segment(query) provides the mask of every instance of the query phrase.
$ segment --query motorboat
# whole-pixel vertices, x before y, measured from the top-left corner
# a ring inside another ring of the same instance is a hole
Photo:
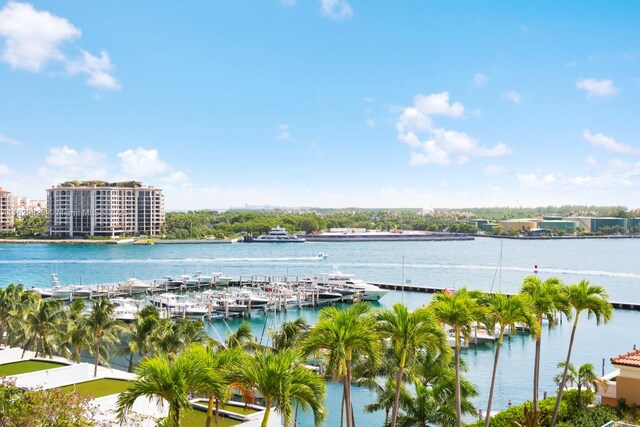
[[[245,313],[250,309],[247,305],[240,303],[231,295],[224,292],[209,290],[203,292],[197,297],[202,304],[212,305],[212,310],[227,313]]]
[[[367,301],[378,301],[390,291],[382,289],[375,285],[368,283],[349,274],[345,274],[335,269],[332,273],[320,275],[309,279],[312,285],[331,288],[336,292],[340,289],[355,292],[350,296],[344,295],[342,300],[352,300],[358,297],[362,300]]]
[[[128,291],[131,293],[142,293],[146,292],[152,288],[152,284],[149,282],[142,281],[134,277],[132,277],[125,282],[119,283],[120,290],[124,291]]]
[[[305,242],[305,239],[298,237],[294,235],[290,235],[283,227],[278,226],[272,229],[266,234],[260,236],[254,239],[253,238],[253,242],[267,242],[284,243],[293,242],[300,243]]]
[[[243,289],[234,295],[236,302],[242,305],[244,305],[251,309],[262,309],[266,307],[270,302],[269,298],[262,297],[255,295],[251,290]]]
[[[115,306],[111,314],[113,319],[122,321],[127,322],[131,322],[135,320],[140,310],[140,305],[142,301],[129,298],[115,298],[110,300]]]
[[[221,273],[213,273],[213,278],[211,283],[215,286],[228,286],[229,284],[233,279],[231,276],[228,276]]]
[[[327,259],[328,255],[322,252],[321,252],[317,254],[316,257],[318,260],[322,260]]]
[[[57,274],[52,273],[52,286],[49,288],[31,288],[36,292],[40,294],[43,298],[64,299],[68,299],[72,297],[74,289],[74,286],[62,286],[59,282]]]

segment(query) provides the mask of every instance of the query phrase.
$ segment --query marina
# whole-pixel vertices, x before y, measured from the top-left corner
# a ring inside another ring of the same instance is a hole
[[[502,267],[497,269],[501,243],[496,239],[477,239],[472,241],[422,242],[340,242],[308,242],[303,245],[113,245],[84,247],[57,245],[0,245],[0,286],[17,283],[44,288],[51,288],[51,273],[55,272],[62,282],[84,286],[88,283],[123,284],[130,278],[160,283],[167,277],[179,278],[200,271],[205,277],[221,273],[233,279],[225,286],[168,290],[173,294],[188,294],[191,301],[194,295],[208,290],[227,292],[258,288],[259,283],[319,277],[337,265],[339,269],[389,292],[378,301],[372,301],[373,307],[389,307],[399,301],[414,309],[427,304],[435,291],[465,287],[491,292],[516,293],[520,287],[523,277],[532,273],[535,263],[539,268],[540,279],[556,276],[570,284],[583,279],[605,286],[612,301],[635,303],[640,302],[640,239],[620,239],[532,241],[516,240],[504,241]],[[640,324],[639,312],[625,309],[622,303],[609,324],[597,326],[591,321],[582,322],[575,341],[575,364],[588,363],[610,372],[609,358],[627,351],[638,343],[635,329],[628,326]],[[530,398],[529,374],[532,370],[534,344],[529,335],[519,333],[505,337],[494,403],[495,408],[505,409],[509,400],[516,404]],[[316,324],[320,310],[327,304],[298,306],[290,301],[279,310],[251,310],[251,316],[230,314],[226,320],[223,313],[212,313],[212,319],[204,318],[206,331],[212,338],[221,339],[245,322],[250,324],[257,342],[269,344],[268,330],[277,330],[282,323],[302,317],[310,324]],[[570,331],[566,325],[543,330],[541,391],[553,392],[558,360],[565,351]],[[480,407],[485,406],[493,354],[491,342],[465,348],[463,357],[469,369],[466,376],[482,393],[473,401]],[[339,424],[340,384],[329,382],[327,402],[329,409],[328,425]],[[354,388],[354,409],[375,401],[375,394],[367,389]],[[161,296],[166,289],[153,289],[131,297],[140,300]],[[362,414],[362,422],[376,423],[381,414]],[[300,425],[313,426],[311,418],[305,418]],[[319,252],[329,255],[326,259],[318,259]],[[129,289],[123,289],[123,297],[129,298]]]

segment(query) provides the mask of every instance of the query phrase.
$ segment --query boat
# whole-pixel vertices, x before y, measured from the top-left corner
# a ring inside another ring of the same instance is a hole
[[[69,299],[73,294],[75,287],[71,286],[64,286],[60,285],[57,274],[52,273],[52,286],[49,288],[39,288],[33,287],[32,289],[36,292],[40,294],[43,298],[62,299]]]
[[[278,226],[272,229],[266,234],[253,239],[253,242],[269,242],[284,243],[293,242],[300,243],[305,242],[305,239],[298,237],[294,235],[290,235],[283,227]]]
[[[247,306],[251,309],[263,309],[269,304],[270,300],[267,298],[258,296],[254,294],[251,290],[245,289],[241,289],[238,293],[234,294],[235,300],[238,304]]]
[[[119,283],[120,290],[124,291],[128,291],[131,293],[144,293],[152,288],[152,284],[148,282],[142,281],[134,277],[127,279],[127,281],[123,283]]]
[[[327,259],[328,255],[322,252],[321,252],[317,254],[316,257],[318,260],[322,260]]]
[[[115,298],[110,300],[115,306],[111,314],[111,317],[116,320],[127,322],[131,322],[135,320],[137,315],[140,310],[140,305],[141,301],[130,298]]]
[[[213,273],[212,284],[215,286],[228,286],[229,284],[233,279],[232,277],[223,274],[218,272],[219,273]]]
[[[339,293],[339,289],[355,292],[350,296],[344,296],[342,300],[352,300],[358,297],[362,300],[367,301],[378,301],[390,291],[382,289],[375,285],[368,283],[349,274],[345,274],[335,269],[332,273],[317,276],[309,279],[312,285],[331,288],[335,292]]]

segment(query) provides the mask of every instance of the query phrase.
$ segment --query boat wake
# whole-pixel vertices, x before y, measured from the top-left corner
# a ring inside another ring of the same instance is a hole
[[[136,259],[52,259],[34,260],[30,259],[10,260],[0,260],[0,265],[41,264],[39,265],[58,264],[204,264],[243,263],[287,262],[294,261],[317,261],[326,259],[326,255],[322,254],[305,257],[277,257],[215,258],[158,258]]]
[[[545,275],[568,275],[591,276],[620,277],[621,278],[640,279],[640,274],[628,272],[618,272],[591,270],[577,270],[558,268],[540,268],[539,273]],[[468,270],[482,270],[493,271],[496,269],[495,265],[480,265],[458,264],[404,264],[405,269],[425,269]],[[373,264],[363,263],[341,263],[341,266],[356,267],[383,268],[402,268],[404,265],[397,263],[377,263]],[[532,267],[502,266],[503,271],[521,272],[527,274],[533,273]]]

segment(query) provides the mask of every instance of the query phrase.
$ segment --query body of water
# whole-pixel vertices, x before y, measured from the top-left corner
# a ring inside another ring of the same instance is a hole
[[[452,287],[511,292],[518,292],[524,276],[533,273],[533,265],[538,265],[540,279],[556,275],[569,284],[585,279],[607,288],[612,301],[640,302],[640,239],[548,240],[505,240],[479,238],[473,241],[422,242],[359,242],[284,244],[155,245],[151,246],[116,245],[97,246],[63,245],[0,245],[0,287],[12,283],[22,283],[26,286],[49,286],[51,273],[57,273],[63,284],[90,284],[123,281],[133,276],[143,279],[154,279],[197,271],[208,272],[220,271],[231,276],[301,276],[328,272],[337,266],[343,271],[368,281],[395,283],[410,280],[413,285]],[[572,360],[574,364],[593,363],[599,374],[604,360],[606,372],[611,371],[610,357],[631,350],[635,344],[640,344],[636,328],[640,325],[640,312],[616,311],[610,324],[597,326],[594,321],[581,321],[577,335]],[[534,344],[528,336],[516,335],[505,341],[501,356],[493,408],[504,409],[510,400],[514,405],[531,398]],[[543,330],[541,391],[554,392],[553,378],[558,372],[556,365],[565,358],[571,327],[566,322],[555,329]],[[480,395],[476,400],[479,409],[486,405],[494,353],[490,344],[465,351],[463,356],[468,366],[467,378],[478,387]],[[268,328],[276,328],[284,321],[303,316],[312,324],[317,320],[318,309],[295,309],[284,313],[252,316],[251,321],[256,338],[266,340]],[[402,301],[412,308],[428,304],[431,295],[405,292],[391,292],[377,304],[386,307]],[[327,404],[330,412],[327,425],[339,425],[341,390],[339,384],[330,384]],[[222,337],[240,324],[239,318],[207,325],[208,333],[215,338]],[[363,405],[376,399],[367,389],[354,392],[354,411],[360,412]],[[359,424],[382,425],[381,414],[357,414]],[[325,261],[315,256],[321,252],[329,255]],[[312,425],[311,421],[303,418],[302,425]]]

